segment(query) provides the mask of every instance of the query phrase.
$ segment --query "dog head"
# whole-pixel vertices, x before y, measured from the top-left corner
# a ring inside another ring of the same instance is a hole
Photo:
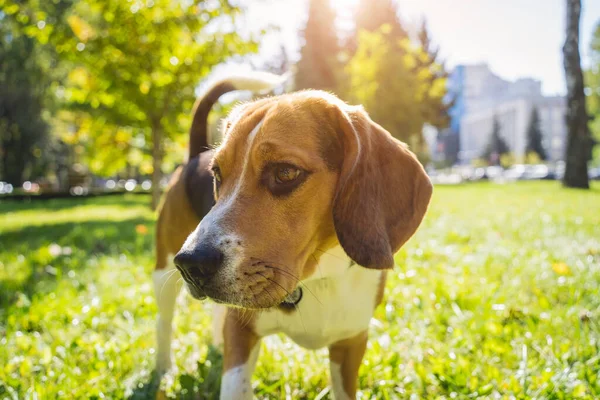
[[[333,96],[319,91],[306,91],[262,100],[244,105],[233,111],[224,124],[224,141],[216,150],[212,165],[215,183],[216,204],[188,238],[175,260],[195,298],[209,297],[217,301],[246,308],[268,308],[278,305],[300,282],[314,275],[321,256],[334,246],[341,245],[348,256],[362,267],[379,269],[390,268],[394,265],[393,255],[414,233],[424,217],[432,192],[432,186],[423,168],[407,147],[370,119],[362,108],[349,106]],[[327,274],[324,266],[318,273]]]

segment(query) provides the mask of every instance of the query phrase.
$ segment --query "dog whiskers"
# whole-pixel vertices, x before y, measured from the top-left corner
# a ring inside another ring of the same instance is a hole
[[[287,295],[291,295],[291,293],[280,284],[274,280],[267,277],[259,272],[257,272],[259,275],[271,282],[277,285],[287,293]],[[300,311],[300,310],[296,304],[294,304],[294,307],[298,313],[300,318],[301,323],[306,334],[307,330],[305,324],[304,324],[302,315]]]
[[[247,327],[252,320],[253,312],[252,314],[251,310],[243,308],[242,315],[242,325],[243,327]]]
[[[324,255],[327,255],[336,258],[340,260],[344,260],[346,259],[340,256],[336,255],[335,255],[321,249],[317,248],[315,250],[320,252]]]
[[[276,300],[271,294],[268,290],[269,289],[265,287],[264,289],[268,295],[271,300],[275,303],[276,303]]]
[[[253,311],[244,307],[236,307],[237,313],[238,318],[237,319],[242,327],[246,327],[252,321]],[[238,294],[229,300],[227,300],[235,304],[244,304],[244,297]]]
[[[167,279],[165,280],[161,286],[158,296],[158,297],[159,302],[162,298],[162,293],[164,288],[169,281],[175,274],[177,271],[177,269],[174,269],[170,271],[169,270]],[[176,284],[177,286],[177,281]]]
[[[321,268],[320,263],[314,254],[311,254],[311,256],[315,261],[317,268],[319,272],[320,277],[323,278],[323,276]]]
[[[323,305],[322,303],[318,298],[305,284],[300,281],[300,279],[291,273],[281,268],[276,267],[271,265],[265,265],[266,268],[270,268],[285,274],[290,277],[296,281],[296,284],[300,285],[302,288],[307,290],[315,299],[322,307]]]

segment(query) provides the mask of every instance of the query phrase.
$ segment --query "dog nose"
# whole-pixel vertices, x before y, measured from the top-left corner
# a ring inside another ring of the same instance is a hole
[[[216,273],[223,261],[224,257],[223,253],[213,246],[204,244],[190,250],[182,250],[175,256],[174,261],[175,265],[180,269],[184,277],[191,278],[197,282],[202,284]]]

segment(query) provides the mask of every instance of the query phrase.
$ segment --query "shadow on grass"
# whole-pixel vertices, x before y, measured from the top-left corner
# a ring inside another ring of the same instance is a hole
[[[186,400],[219,400],[223,357],[221,351],[210,344],[206,360],[198,362],[196,373],[194,375],[188,374],[183,374],[177,377],[179,383],[179,387],[174,394],[177,399]],[[157,373],[153,373],[149,381],[138,386],[128,400],[155,399],[167,399],[166,393],[160,391],[160,377]]]
[[[0,280],[0,309],[10,303],[19,292],[29,296],[43,287],[44,292],[52,290],[67,270],[76,270],[88,267],[92,257],[131,255],[136,256],[151,256],[153,247],[154,221],[149,218],[139,217],[117,221],[98,220],[29,226],[24,228],[0,233],[0,254],[3,254],[6,272],[4,279]],[[141,234],[138,226],[143,226]]]
[[[79,197],[56,199],[39,199],[18,201],[0,198],[0,212],[5,213],[28,210],[43,211],[59,211],[65,209],[82,206],[93,205],[106,205],[129,206],[150,205],[150,195],[117,194],[117,195],[90,197],[85,198]]]

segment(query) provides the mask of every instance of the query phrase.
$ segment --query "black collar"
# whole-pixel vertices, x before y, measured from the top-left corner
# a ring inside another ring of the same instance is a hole
[[[302,287],[298,287],[291,293],[280,303],[280,307],[287,309],[295,309],[296,307],[302,299],[303,295]],[[353,260],[352,259],[349,264],[348,269],[357,264]]]
[[[301,287],[297,287],[294,291],[287,296],[280,304],[280,307],[282,307],[286,309],[295,309],[298,303],[302,300],[303,294],[302,288]]]

